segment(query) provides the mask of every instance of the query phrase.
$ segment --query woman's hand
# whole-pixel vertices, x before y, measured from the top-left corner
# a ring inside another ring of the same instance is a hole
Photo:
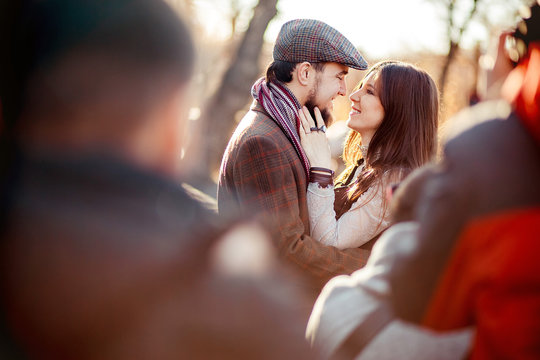
[[[322,130],[314,130],[315,128],[321,128],[324,124],[320,111],[316,106],[314,110],[316,121],[316,123],[305,106],[303,106],[299,111],[300,127],[299,132],[301,144],[310,162],[310,167],[320,167],[330,169],[332,164],[329,144],[325,132]],[[316,125],[321,123],[320,127]]]

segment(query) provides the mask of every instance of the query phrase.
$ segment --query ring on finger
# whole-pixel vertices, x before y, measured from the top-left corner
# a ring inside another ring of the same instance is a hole
[[[318,131],[316,132],[322,131],[324,134],[326,131],[326,127],[327,126],[323,125],[320,127],[312,127],[311,126],[310,131]]]

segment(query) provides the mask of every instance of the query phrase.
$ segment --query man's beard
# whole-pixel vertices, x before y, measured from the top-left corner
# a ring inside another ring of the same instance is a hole
[[[316,99],[318,87],[318,83],[317,86],[313,90],[305,103],[305,105],[313,119],[317,122],[314,111],[314,108],[317,107],[316,103]],[[333,122],[333,116],[331,112],[326,108],[323,109],[319,107],[324,123],[328,128]],[[323,126],[322,124],[318,124],[316,123],[317,127]]]

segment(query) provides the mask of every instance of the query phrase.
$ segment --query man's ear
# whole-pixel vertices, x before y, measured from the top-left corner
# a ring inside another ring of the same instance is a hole
[[[302,62],[297,65],[295,69],[297,79],[300,84],[305,86],[309,85],[310,80],[313,75],[314,69],[311,64],[312,63],[306,62]]]

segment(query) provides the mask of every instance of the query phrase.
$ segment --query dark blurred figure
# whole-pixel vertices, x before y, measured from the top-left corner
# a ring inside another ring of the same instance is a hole
[[[405,323],[396,318],[390,305],[389,273],[393,263],[416,246],[418,241],[419,224],[416,214],[416,206],[423,187],[433,174],[433,165],[427,165],[415,170],[403,180],[391,198],[390,206],[392,225],[381,236],[375,245],[366,266],[349,276],[345,275],[333,278],[324,288],[316,302],[309,320],[306,333],[308,340],[324,354],[333,359],[375,359],[379,360],[404,359],[424,360],[433,359],[448,360],[461,359],[469,349],[472,329],[463,329],[453,332],[437,333],[421,327]]]
[[[454,120],[457,129],[445,146],[444,160],[426,186],[421,198],[419,213],[421,221],[419,245],[411,255],[402,257],[393,268],[391,280],[394,306],[398,316],[441,330],[453,329],[474,324],[477,330],[471,354],[471,359],[540,359],[540,104],[540,6],[536,3],[511,37],[515,45],[511,52],[499,51],[495,68],[505,68],[510,62],[508,54],[514,54],[515,67],[506,78],[502,93],[506,101],[482,103],[468,110]]]
[[[193,45],[187,29],[171,8],[162,1],[147,0],[67,1],[69,0],[23,1],[3,12],[2,33],[7,52],[2,57],[2,220],[0,292],[2,305],[2,358],[85,359],[243,359],[309,358],[303,338],[305,314],[297,314],[299,294],[274,272],[273,254],[267,251],[265,234],[253,226],[230,227],[216,221],[214,213],[195,201],[174,179],[185,170],[178,166],[182,138],[184,103],[194,61]],[[245,260],[229,257],[240,243]],[[241,242],[248,238],[251,248]]]

